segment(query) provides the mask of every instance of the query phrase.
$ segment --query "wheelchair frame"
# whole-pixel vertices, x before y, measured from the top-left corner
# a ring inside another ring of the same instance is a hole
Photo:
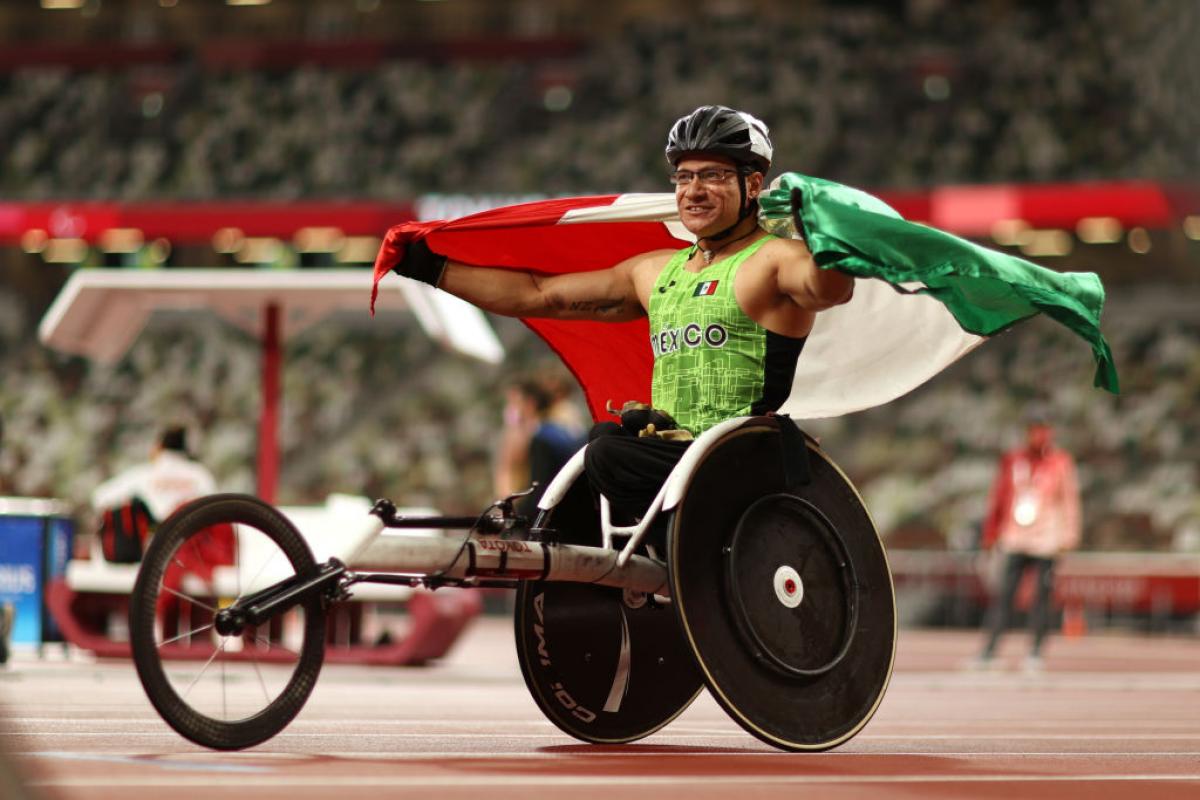
[[[697,551],[679,531],[688,515],[688,487],[719,461],[722,443],[754,434],[733,450],[759,447],[792,422],[784,418],[735,418],[715,426],[693,441],[638,524],[614,526],[606,497],[599,501],[599,546],[564,540],[554,515],[583,477],[584,448],[577,452],[548,485],[532,522],[514,511],[514,501],[528,492],[498,500],[477,517],[399,517],[391,501],[377,501],[365,522],[347,538],[347,557],[314,564],[305,544],[270,506],[248,497],[222,496],[197,500],[165,521],[147,553],[130,609],[131,642],[139,675],[153,704],[166,721],[184,736],[210,748],[237,749],[262,742],[286,726],[304,704],[319,672],[324,646],[313,642],[328,605],[348,598],[359,582],[439,588],[443,586],[518,588],[517,638],[523,673],[538,705],[561,729],[588,742],[631,741],[659,729],[687,706],[705,683],[741,726],[772,745],[791,750],[827,750],[857,733],[874,712],[890,678],[894,656],[895,614],[890,574],[874,528],[847,478],[822,455],[826,478],[838,491],[834,512],[826,513],[797,486],[778,485],[760,501],[730,518],[734,533],[721,528],[696,540],[713,539]],[[226,643],[250,637],[292,608],[303,607],[308,627],[291,682],[262,712],[230,722],[201,714],[170,684],[159,649],[167,643],[156,630],[162,603],[185,595],[168,587],[166,576],[184,543],[210,525],[234,521],[267,532],[292,563],[296,574],[222,604],[201,602],[221,643],[207,663],[226,653]],[[855,690],[853,719],[841,720],[842,711],[821,711],[820,733],[791,733],[793,710],[781,717],[757,701],[785,691],[816,696],[829,693],[828,676],[842,667],[848,653],[869,663],[867,687]],[[685,616],[681,594],[699,598],[724,582],[724,605],[734,607],[714,643]],[[641,703],[622,704],[635,660],[652,650],[657,664],[674,663],[678,678],[654,676]],[[578,620],[588,618],[592,627],[620,625],[601,677],[590,664],[595,646]],[[819,642],[802,622],[812,612],[842,620],[835,642]],[[645,543],[652,524],[664,514],[673,518],[670,552],[661,556]],[[605,729],[591,727],[599,716],[575,696],[604,695],[603,710],[625,721]],[[462,539],[410,535],[379,537],[385,529],[466,529]],[[568,652],[583,640],[588,651],[577,665],[547,653],[547,632],[553,628],[556,646]],[[741,672],[754,693],[739,698],[720,671]],[[662,708],[640,712],[670,681],[682,685]],[[367,549],[388,571],[355,571],[352,567]],[[849,524],[832,520],[855,503],[862,511]],[[796,559],[796,536],[821,558]],[[736,665],[714,668],[731,653],[746,657]],[[822,606],[817,594],[824,589],[837,596]],[[822,453],[811,439],[799,439],[808,452]],[[862,608],[871,613],[871,626],[861,626]],[[671,621],[660,612],[670,605],[678,613]],[[779,562],[772,579],[762,570]],[[797,632],[772,633],[782,625]],[[882,628],[890,634],[872,642]],[[713,542],[722,559],[712,559]]]

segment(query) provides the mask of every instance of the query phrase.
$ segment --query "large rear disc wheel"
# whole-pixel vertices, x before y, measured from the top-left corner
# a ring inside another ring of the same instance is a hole
[[[744,729],[765,742],[787,750],[818,751],[841,745],[861,730],[877,709],[891,677],[896,634],[894,595],[885,553],[868,513],[851,483],[812,441],[807,442],[811,482],[786,488],[783,479],[782,439],[774,421],[762,421],[734,430],[706,454],[693,473],[675,515],[668,546],[670,583],[676,613],[713,697]]]

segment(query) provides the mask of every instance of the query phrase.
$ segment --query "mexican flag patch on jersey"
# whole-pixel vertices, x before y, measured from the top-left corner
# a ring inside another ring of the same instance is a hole
[[[715,295],[719,281],[715,280],[705,281],[698,284],[694,292],[693,296],[708,296]]]

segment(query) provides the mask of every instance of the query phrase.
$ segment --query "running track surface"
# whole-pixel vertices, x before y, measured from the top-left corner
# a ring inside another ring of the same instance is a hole
[[[817,754],[778,753],[740,730],[706,694],[658,734],[632,746],[600,747],[576,743],[543,719],[520,678],[507,618],[479,619],[443,664],[424,668],[368,668],[327,665],[308,704],[291,726],[267,744],[239,753],[214,753],[189,744],[160,721],[144,696],[130,663],[23,657],[0,673],[0,740],[24,786],[0,781],[3,798],[262,799],[401,797],[472,798],[757,798],[1087,798],[1200,798],[1200,636],[1167,638],[1103,634],[1050,641],[1044,672],[1030,676],[1019,669],[1025,636],[1013,633],[1003,644],[1001,671],[973,672],[962,668],[980,642],[977,634],[904,630],[900,634],[896,673],[878,713],[858,736],[835,751]]]

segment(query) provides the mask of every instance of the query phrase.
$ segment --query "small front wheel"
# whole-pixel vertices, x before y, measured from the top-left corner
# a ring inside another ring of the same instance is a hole
[[[249,495],[224,494],[201,498],[181,508],[159,526],[145,554],[131,598],[130,639],[137,672],[150,701],[166,722],[180,734],[199,745],[222,750],[242,749],[263,742],[281,731],[300,711],[314,687],[324,656],[326,614],[320,596],[313,596],[266,623],[225,635],[216,630],[217,611],[280,581],[315,570],[313,555],[304,539],[288,519],[271,506]]]

